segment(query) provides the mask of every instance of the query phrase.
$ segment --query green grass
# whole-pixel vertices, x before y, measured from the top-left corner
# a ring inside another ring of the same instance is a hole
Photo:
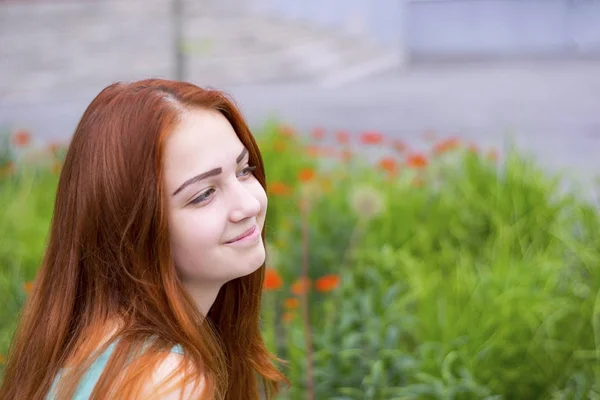
[[[281,289],[264,291],[263,331],[269,347],[290,363],[284,368],[293,385],[281,398],[306,398],[307,355],[304,331],[306,324],[298,309],[285,310],[284,299],[292,297],[291,286],[300,275],[304,255],[308,257],[311,280],[330,274],[340,276],[340,285],[333,291],[319,292],[314,284],[309,294],[311,335],[313,343],[315,399],[600,399],[600,215],[597,206],[558,188],[561,183],[515,152],[506,154],[500,163],[461,148],[441,155],[428,154],[429,166],[418,170],[403,167],[405,154],[396,153],[401,172],[394,177],[358,157],[346,162],[311,157],[303,151],[307,140],[282,135],[275,124],[266,124],[257,137],[263,152],[269,186],[288,185],[289,195],[270,193],[267,223],[268,267],[276,269],[285,283]],[[7,306],[0,309],[0,354],[5,354],[18,312],[25,298],[24,283],[33,280],[43,252],[58,178],[46,167],[29,166],[0,181],[0,291]],[[310,213],[304,214],[298,210],[302,193],[310,200]],[[298,178],[301,170],[314,170],[317,175],[307,183]],[[308,255],[302,249],[304,222],[308,224]]]

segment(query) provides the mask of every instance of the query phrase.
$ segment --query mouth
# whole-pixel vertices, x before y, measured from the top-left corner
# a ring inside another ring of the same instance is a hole
[[[235,238],[231,240],[226,242],[226,244],[232,243],[238,241],[247,237],[253,234],[257,230],[257,226],[255,225],[240,235]]]

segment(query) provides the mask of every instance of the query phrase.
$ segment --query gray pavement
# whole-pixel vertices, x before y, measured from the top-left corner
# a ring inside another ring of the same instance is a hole
[[[425,129],[434,129],[441,135],[457,135],[485,146],[502,146],[507,136],[512,135],[521,148],[533,152],[543,163],[552,167],[571,167],[583,172],[600,173],[600,157],[596,156],[600,149],[600,63],[573,61],[567,62],[492,65],[487,64],[422,68],[387,76],[376,77],[334,88],[302,83],[222,86],[237,99],[249,121],[256,126],[269,117],[275,116],[304,130],[318,126],[330,130],[345,129],[355,134],[368,129],[379,130],[391,136],[405,139],[418,147],[422,145],[421,134]],[[43,140],[69,137],[82,112],[99,88],[71,97],[64,93],[34,101],[3,101],[0,110],[0,124],[29,128]]]
[[[371,76],[350,73],[326,57],[328,46],[341,48],[346,39],[309,27],[277,21],[271,23],[238,15],[229,15],[216,11],[207,19],[208,10],[193,18],[206,19],[188,32],[190,52],[196,54],[188,66],[194,66],[188,79],[202,86],[215,86],[230,92],[239,102],[244,113],[253,126],[258,126],[273,115],[305,131],[318,126],[332,132],[342,128],[355,135],[365,130],[378,130],[392,137],[402,138],[415,147],[425,148],[421,133],[426,129],[436,130],[440,136],[457,135],[482,146],[504,147],[508,135],[512,135],[520,148],[531,153],[549,170],[566,170],[577,182],[589,182],[600,173],[600,76],[600,62],[580,61],[524,62],[439,65],[423,66],[381,74],[371,70]],[[47,19],[49,8],[39,10],[39,17],[32,17],[32,11],[0,4],[0,126],[30,129],[40,142],[69,138],[85,107],[102,88],[113,81],[138,79],[150,76],[172,77],[172,63],[169,58],[168,24],[158,22],[149,29],[147,23],[165,13],[165,0],[148,0],[146,12],[148,17],[138,24],[131,17],[140,10],[137,2],[122,3],[120,12],[98,6],[85,18],[69,8],[71,3],[62,3],[62,18],[72,12],[74,25],[50,23],[40,26],[24,17]],[[236,76],[244,67],[244,61],[261,59],[257,54],[278,56],[282,64],[273,69]],[[358,79],[329,84],[325,76],[345,75]],[[295,54],[299,72],[290,73],[290,68],[283,65]],[[116,15],[109,28],[97,21]],[[213,71],[196,67],[214,60]],[[156,34],[152,40],[146,40],[153,30]],[[218,30],[219,20],[227,28]],[[229,70],[217,66],[230,65]]]
[[[574,183],[590,184],[600,173],[600,62],[557,61],[550,63],[537,62],[496,64],[446,65],[417,68],[400,73],[364,80],[336,88],[320,88],[307,86],[231,88],[252,121],[259,122],[261,117],[273,113],[306,130],[318,125],[330,130],[347,129],[356,134],[365,130],[379,130],[391,136],[404,139],[418,149],[426,149],[429,145],[423,141],[422,134],[427,128],[437,131],[439,136],[457,136],[485,147],[505,148],[512,140],[522,152],[530,155],[551,172],[562,172]]]
[[[0,2],[0,100],[20,100],[51,96],[63,92],[75,95],[120,80],[129,80],[149,76],[173,77],[175,69],[175,26],[182,31],[181,47],[185,55],[186,79],[217,86],[255,83],[300,81],[311,82],[331,81],[332,76],[346,71],[346,75],[354,69],[367,70],[375,65],[377,72],[392,67],[395,59],[365,38],[352,37],[301,23],[237,11],[243,0],[230,0],[224,3],[217,0],[184,0],[184,16],[179,23],[173,17],[171,0],[117,0]]]

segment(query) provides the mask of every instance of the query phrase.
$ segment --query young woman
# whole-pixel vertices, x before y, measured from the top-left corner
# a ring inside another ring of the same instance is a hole
[[[128,84],[116,83],[103,90],[86,109],[71,141],[59,181],[48,244],[38,278],[24,308],[8,357],[0,393],[0,399],[206,399],[258,399],[262,392],[268,399],[275,396],[281,383],[289,383],[274,364],[277,360],[265,347],[258,327],[265,257],[266,178],[261,155],[252,134],[232,101],[219,91],[202,89],[189,83],[152,79]]]

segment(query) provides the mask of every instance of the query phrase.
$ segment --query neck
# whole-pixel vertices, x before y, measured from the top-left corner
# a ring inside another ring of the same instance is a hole
[[[194,282],[184,282],[183,284],[187,291],[189,295],[193,298],[196,305],[203,316],[207,315],[215,301],[221,287],[220,285],[203,283],[202,284]]]

